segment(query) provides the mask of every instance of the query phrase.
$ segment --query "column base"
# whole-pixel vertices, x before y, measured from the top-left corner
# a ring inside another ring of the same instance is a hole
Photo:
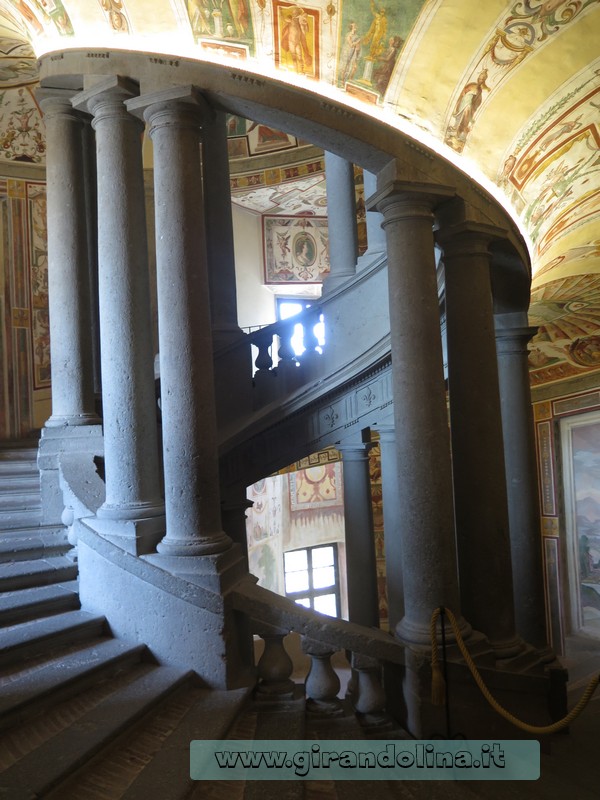
[[[434,705],[431,700],[431,649],[407,646],[405,664],[401,666],[385,664],[385,679],[388,712],[416,739],[448,738],[485,739],[490,738],[521,739],[540,737],[525,732],[502,717],[485,699],[455,644],[447,649],[445,669],[447,705]],[[555,669],[544,664],[530,652],[530,663],[526,666],[522,656],[497,662],[488,642],[481,634],[474,632],[469,643],[469,651],[486,686],[496,701],[519,720],[537,726],[547,725],[564,714],[566,703],[566,672],[557,665]]]
[[[188,538],[181,538],[165,536],[156,548],[158,553],[166,557],[182,557],[186,558],[190,557],[205,556],[217,554],[224,552],[231,546],[231,539],[222,531],[206,536],[198,535]]]
[[[145,555],[145,561],[175,576],[202,587],[216,594],[222,595],[247,574],[247,565],[241,547],[233,543],[225,552],[192,556],[171,555],[161,552],[154,554]]]
[[[431,647],[431,637],[430,626],[419,622],[411,621],[405,616],[397,623],[394,634],[397,639],[408,645]],[[470,637],[473,632],[472,628],[465,619],[461,616],[457,618],[460,634],[465,641]],[[455,642],[456,638],[448,620],[446,620],[445,629],[445,636],[447,643]],[[440,636],[438,632],[438,643],[440,640]]]
[[[52,415],[45,423],[45,428],[69,427],[77,427],[93,425],[101,425],[101,420],[95,412],[75,415]]]
[[[143,555],[154,552],[158,543],[164,535],[166,524],[163,507],[163,514],[145,517],[120,519],[109,516],[101,516],[102,509],[98,509],[98,516],[84,520],[85,524],[94,531],[123,550],[134,555]]]
[[[490,643],[493,651],[497,659],[501,660],[506,659],[510,659],[520,655],[528,648],[526,644],[520,637],[516,636],[506,640],[494,640],[490,639]]]

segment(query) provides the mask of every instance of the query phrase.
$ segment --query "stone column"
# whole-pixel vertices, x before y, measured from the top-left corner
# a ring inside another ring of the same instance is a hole
[[[83,132],[84,172],[87,221],[87,232],[90,290],[92,350],[93,376],[94,393],[96,408],[101,407],[101,393],[100,330],[98,296],[98,223],[97,190],[96,151],[95,134],[91,124],[91,117],[87,116]]]
[[[70,93],[44,90],[37,93],[44,115],[47,149],[48,285],[52,355],[52,414],[45,426],[84,425],[99,422],[94,410],[91,327],[90,322],[90,285],[88,271],[87,228],[84,180],[83,138],[84,118],[71,106]]]
[[[358,246],[356,214],[354,171],[352,163],[330,152],[325,151],[325,162],[327,198],[330,273],[324,282],[323,289],[324,293],[330,292],[355,275],[356,269]]]
[[[239,417],[241,407],[251,410],[253,398],[251,346],[238,324],[234,243],[226,123],[226,113],[213,110],[203,116],[201,125],[203,186],[204,190],[205,237],[209,287],[213,346],[215,353],[214,373],[218,423],[224,426]],[[230,390],[233,375],[237,385],[236,393]],[[226,354],[218,352],[227,347]]]
[[[465,637],[470,632],[469,626],[461,619],[457,569],[449,434],[443,371],[438,298],[435,269],[432,210],[438,201],[453,192],[440,186],[416,185],[387,178],[387,172],[379,177],[380,190],[369,205],[383,213],[387,245],[391,343],[397,467],[397,501],[403,516],[402,554],[404,567],[404,616],[396,627],[396,635],[405,642],[428,646],[430,642],[429,625],[433,610],[441,605],[455,611]]]
[[[225,112],[214,111],[202,118],[202,162],[204,193],[205,230],[213,340],[216,348],[236,340],[243,334],[238,326],[233,228],[229,174],[229,163]]]
[[[349,621],[370,627],[379,627],[379,611],[371,491],[370,486],[369,457],[370,443],[336,445],[342,456],[344,500],[346,564]]]
[[[539,648],[547,647],[546,617],[545,613],[538,478],[529,377],[527,344],[537,329],[528,325],[527,313],[496,314],[495,323],[506,476],[515,604],[516,631],[528,642]]]
[[[461,601],[463,611],[473,626],[487,636],[497,657],[502,658],[514,655],[523,648],[523,642],[516,636],[515,628],[507,499],[491,286],[489,242],[500,233],[495,227],[469,222],[440,228],[438,238],[444,252],[446,313],[452,453]]]
[[[367,210],[366,215],[367,239],[367,249],[363,255],[359,257],[357,268],[358,270],[362,269],[383,255],[386,251],[386,246],[385,233],[382,227],[383,215],[379,212],[375,210]],[[368,198],[376,193],[377,181],[376,175],[365,170],[363,173],[365,202],[368,202]]]
[[[399,502],[397,456],[395,430],[393,426],[377,425],[380,436],[380,442],[385,554],[389,628],[393,632],[404,615],[404,591],[402,545],[403,525],[403,511]]]
[[[73,98],[73,105],[92,113],[97,145],[99,295],[105,448],[106,499],[97,512],[96,529],[132,553],[146,553],[152,550],[164,531],[164,507],[160,492],[158,461],[146,229],[142,160],[142,125],[127,112],[124,101],[137,94],[137,83],[115,76],[102,81]]]
[[[86,121],[71,105],[71,92],[56,90],[38,90],[37,96],[44,114],[47,151],[48,284],[52,393],[52,412],[42,431],[38,462],[41,473],[43,520],[47,524],[60,523],[63,503],[58,474],[58,456],[63,450],[101,452],[101,430],[94,406],[92,340],[90,314],[90,285],[84,176],[83,133]]]
[[[157,268],[163,448],[167,533],[157,549],[164,556],[201,556],[223,552],[231,547],[231,540],[222,529],[221,518],[210,311],[200,155],[200,128],[203,116],[212,112],[196,89],[183,87],[144,96],[128,103],[128,108],[136,113],[143,111],[153,143],[154,163]]]

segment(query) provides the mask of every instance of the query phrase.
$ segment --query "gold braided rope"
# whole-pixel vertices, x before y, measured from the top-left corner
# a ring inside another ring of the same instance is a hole
[[[590,682],[579,701],[565,717],[552,724],[544,726],[534,726],[520,720],[500,705],[489,692],[462,638],[457,621],[452,611],[441,607],[434,610],[431,618],[430,629],[432,652],[431,660],[432,674],[432,703],[436,705],[443,705],[445,701],[445,682],[439,660],[439,651],[436,634],[437,621],[442,611],[447,615],[456,638],[458,646],[472,675],[484,697],[494,710],[511,723],[522,730],[535,735],[540,734],[552,734],[566,727],[582,712],[600,683],[600,675],[595,676]]]

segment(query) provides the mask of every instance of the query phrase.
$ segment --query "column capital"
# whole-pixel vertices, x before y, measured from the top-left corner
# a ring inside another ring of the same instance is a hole
[[[414,182],[398,180],[391,180],[386,183],[373,195],[367,201],[367,210],[371,211],[375,210],[381,212],[384,216],[383,228],[390,222],[396,220],[420,217],[433,217],[433,211],[438,204],[455,196],[455,188],[439,184]]]
[[[495,240],[507,238],[507,231],[496,226],[471,220],[466,220],[449,225],[442,224],[435,233],[435,240],[442,248],[446,257],[455,257],[475,255],[481,255],[490,256],[489,245]]]
[[[77,92],[66,89],[54,89],[38,88],[35,92],[35,97],[42,111],[46,121],[55,117],[60,117],[68,119],[81,124],[85,121],[85,117],[74,108],[72,102],[72,98],[76,96]]]
[[[166,126],[174,126],[194,128],[200,128],[203,121],[207,119],[213,121],[216,113],[198,88],[192,85],[183,85],[152,93],[143,94],[126,102],[127,110],[135,116],[142,117],[150,126],[150,136],[158,128]]]
[[[108,118],[135,119],[126,112],[125,101],[139,94],[139,84],[130,78],[114,75],[96,83],[89,88],[75,95],[72,100],[73,107],[85,111],[95,117],[91,125],[95,128],[98,121]]]
[[[367,460],[369,451],[376,445],[376,442],[354,442],[352,443],[336,444],[334,448],[342,454],[342,463],[345,461],[354,461]]]

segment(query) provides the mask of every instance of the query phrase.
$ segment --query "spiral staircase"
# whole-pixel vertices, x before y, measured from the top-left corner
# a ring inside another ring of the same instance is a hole
[[[40,525],[40,503],[35,441],[6,443],[0,450],[0,796],[10,798],[194,798],[307,798],[311,800],[360,797],[405,798],[525,797],[562,798],[568,792],[582,800],[597,798],[598,782],[593,764],[600,717],[600,699],[593,700],[568,735],[556,735],[542,742],[542,777],[537,783],[445,782],[396,783],[387,781],[195,782],[189,779],[189,744],[192,739],[324,739],[407,738],[407,734],[389,719],[383,726],[364,729],[348,700],[340,698],[336,715],[320,715],[307,711],[303,679],[296,676],[293,690],[278,696],[252,689],[208,690],[193,671],[158,665],[149,648],[113,637],[105,618],[80,610],[76,562],[64,528]],[[598,648],[593,642],[579,640],[568,661],[575,679],[571,686],[571,700],[581,691],[587,675],[597,664]]]

